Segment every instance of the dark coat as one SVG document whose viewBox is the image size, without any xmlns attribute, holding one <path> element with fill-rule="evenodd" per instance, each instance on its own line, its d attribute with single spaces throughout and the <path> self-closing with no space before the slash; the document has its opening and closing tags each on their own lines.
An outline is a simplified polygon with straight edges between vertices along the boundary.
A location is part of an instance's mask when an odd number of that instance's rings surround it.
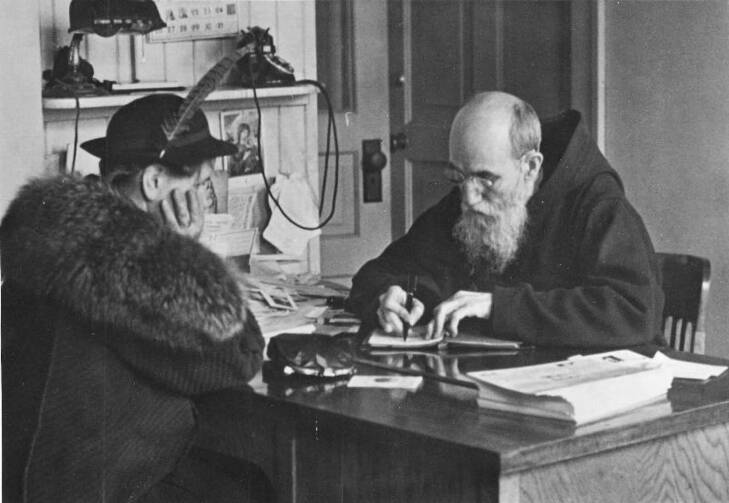
<svg viewBox="0 0 729 503">
<path fill-rule="evenodd" d="M 494 293 L 489 328 L 494 335 L 540 345 L 587 347 L 611 347 L 664 341 L 660 332 L 663 302 L 659 272 L 649 236 L 640 217 L 625 197 L 621 180 L 602 155 L 582 125 L 579 112 L 571 111 L 543 123 L 543 179 L 538 189 L 528 202 L 528 224 L 525 238 L 514 261 L 499 276 L 472 270 L 451 231 L 460 214 L 460 193 L 457 188 L 418 218 L 407 234 L 388 247 L 381 256 L 365 264 L 354 278 L 349 307 L 369 322 L 375 323 L 379 295 L 392 285 L 406 286 L 408 273 L 419 274 L 417 297 L 424 301 L 427 311 L 459 290 L 474 290 Z"/>
<path fill-rule="evenodd" d="M 3 463 L 3 490 L 8 501 L 16 501 L 25 469 L 24 491 L 26 501 L 134 501 L 173 469 L 190 445 L 195 431 L 194 396 L 215 389 L 243 385 L 261 368 L 263 340 L 254 318 L 246 310 L 243 292 L 226 265 L 206 248 L 159 225 L 152 217 L 99 183 L 66 178 L 34 181 L 23 188 L 10 206 L 0 228 L 0 262 L 2 266 Z"/>
</svg>

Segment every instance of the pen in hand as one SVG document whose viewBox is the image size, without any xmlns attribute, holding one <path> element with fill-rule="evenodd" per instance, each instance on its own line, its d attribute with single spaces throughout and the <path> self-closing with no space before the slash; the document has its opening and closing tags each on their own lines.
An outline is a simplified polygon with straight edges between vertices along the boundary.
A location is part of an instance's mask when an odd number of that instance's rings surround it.
<svg viewBox="0 0 729 503">
<path fill-rule="evenodd" d="M 417 275 L 414 276 L 408 275 L 407 288 L 406 302 L 405 307 L 409 315 L 413 308 L 413 299 L 414 293 L 417 287 Z M 403 341 L 407 341 L 407 338 L 409 334 L 410 326 L 410 322 L 407 320 L 403 320 Z"/>
</svg>

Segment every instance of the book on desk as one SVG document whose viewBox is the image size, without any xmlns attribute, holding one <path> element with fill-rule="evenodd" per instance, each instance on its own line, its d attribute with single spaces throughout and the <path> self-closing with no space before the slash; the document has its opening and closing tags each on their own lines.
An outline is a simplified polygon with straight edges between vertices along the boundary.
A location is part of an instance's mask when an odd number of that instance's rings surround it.
<svg viewBox="0 0 729 503">
<path fill-rule="evenodd" d="M 673 378 L 671 370 L 659 360 L 647 357 L 629 350 L 617 350 L 593 355 L 579 355 L 565 360 L 531 366 L 469 372 L 465 374 L 476 383 L 479 389 L 478 404 L 485 408 L 568 421 L 579 425 L 610 417 L 665 399 Z"/>
<path fill-rule="evenodd" d="M 469 348 L 479 348 L 483 350 L 493 350 L 516 349 L 521 348 L 522 342 L 496 338 L 461 330 L 457 336 L 451 337 L 442 336 L 434 338 L 426 338 L 427 327 L 421 324 L 411 328 L 406 340 L 400 333 L 387 333 L 380 329 L 374 329 L 365 342 L 370 348 L 381 349 L 413 349 L 436 348 L 462 349 Z"/>
</svg>

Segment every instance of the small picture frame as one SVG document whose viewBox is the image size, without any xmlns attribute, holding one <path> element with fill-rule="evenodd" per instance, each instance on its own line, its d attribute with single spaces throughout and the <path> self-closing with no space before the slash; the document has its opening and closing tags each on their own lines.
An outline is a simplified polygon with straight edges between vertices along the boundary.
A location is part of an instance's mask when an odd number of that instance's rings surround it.
<svg viewBox="0 0 729 503">
<path fill-rule="evenodd" d="M 256 110 L 252 109 L 225 111 L 220 113 L 221 138 L 225 141 L 235 145 L 238 151 L 234 155 L 226 156 L 223 160 L 223 168 L 230 177 L 261 173 L 263 169 L 261 159 L 262 151 L 259 147 L 258 140 L 258 115 Z"/>
</svg>

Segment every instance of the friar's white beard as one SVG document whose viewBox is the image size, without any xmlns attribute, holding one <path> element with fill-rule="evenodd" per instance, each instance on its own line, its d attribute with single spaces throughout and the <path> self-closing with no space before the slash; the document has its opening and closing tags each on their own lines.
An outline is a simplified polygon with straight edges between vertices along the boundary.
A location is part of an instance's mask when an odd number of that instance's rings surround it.
<svg viewBox="0 0 729 503">
<path fill-rule="evenodd" d="M 522 180 L 510 194 L 504 195 L 491 194 L 488 201 L 476 209 L 464 208 L 452 231 L 453 235 L 460 243 L 470 265 L 486 272 L 501 273 L 515 258 L 522 241 L 528 218 L 526 204 L 533 191 L 533 185 Z"/>
</svg>

